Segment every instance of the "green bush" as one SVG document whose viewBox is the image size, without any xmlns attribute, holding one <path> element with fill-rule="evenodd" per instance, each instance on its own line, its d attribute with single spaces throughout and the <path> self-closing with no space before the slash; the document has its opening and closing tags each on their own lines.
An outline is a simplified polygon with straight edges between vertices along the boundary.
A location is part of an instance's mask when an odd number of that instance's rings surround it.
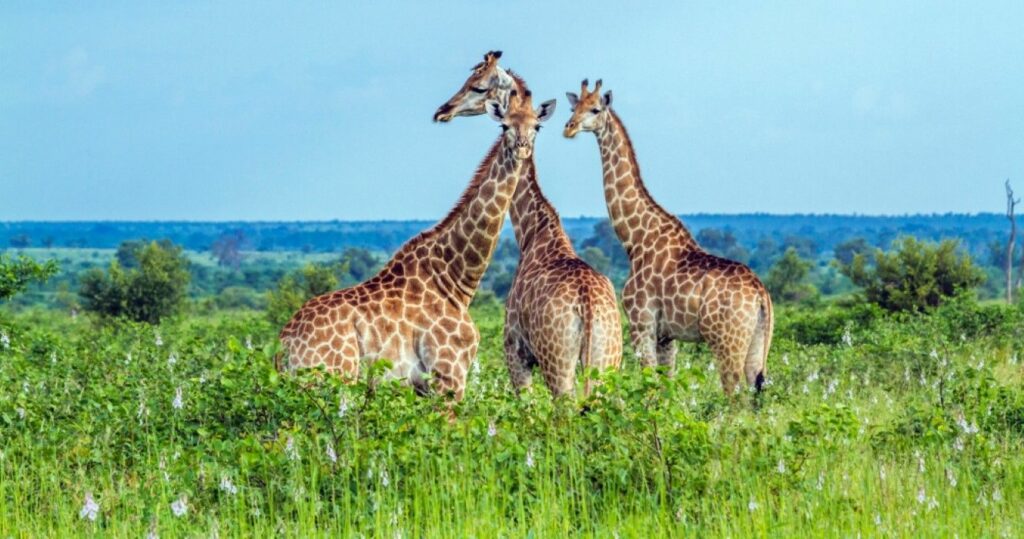
<svg viewBox="0 0 1024 539">
<path fill-rule="evenodd" d="M 890 311 L 921 311 L 938 306 L 947 299 L 977 287 L 983 282 L 984 276 L 974 265 L 970 257 L 960 252 L 957 240 L 944 240 L 937 244 L 920 241 L 911 236 L 905 236 L 894 241 L 892 250 L 886 252 L 876 249 L 870 254 L 856 253 L 849 264 L 840 264 L 840 271 L 850 278 L 853 283 L 863 288 L 867 299 Z"/>
<path fill-rule="evenodd" d="M 268 293 L 267 302 L 267 316 L 271 323 L 277 326 L 284 326 L 307 300 L 337 289 L 343 275 L 347 274 L 347 264 L 339 263 L 328 265 L 310 263 L 302 268 L 286 275 L 279 281 L 276 288 Z"/>
<path fill-rule="evenodd" d="M 789 247 L 782 256 L 772 267 L 765 280 L 765 284 L 775 302 L 808 302 L 816 299 L 819 294 L 816 288 L 808 282 L 809 272 L 813 265 L 810 261 L 801 258 L 795 247 Z"/>
<path fill-rule="evenodd" d="M 58 272 L 58 264 L 53 260 L 40 264 L 31 258 L 24 256 L 14 259 L 5 254 L 0 253 L 0 301 L 8 299 L 20 292 L 33 282 L 44 282 Z"/>
<path fill-rule="evenodd" d="M 134 321 L 155 324 L 163 318 L 180 312 L 184 305 L 190 280 L 189 263 L 181 248 L 167 241 L 144 244 L 124 244 L 106 272 L 94 267 L 81 276 L 79 293 L 84 309 L 107 318 L 123 317 Z"/>
</svg>

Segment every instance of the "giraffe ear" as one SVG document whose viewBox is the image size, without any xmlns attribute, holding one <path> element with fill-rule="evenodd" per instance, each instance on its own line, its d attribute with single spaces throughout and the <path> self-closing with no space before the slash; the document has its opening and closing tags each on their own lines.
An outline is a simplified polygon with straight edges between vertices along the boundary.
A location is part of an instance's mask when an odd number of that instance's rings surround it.
<svg viewBox="0 0 1024 539">
<path fill-rule="evenodd" d="M 502 123 L 505 117 L 505 107 L 497 100 L 490 99 L 485 102 L 485 109 L 490 117 L 497 122 Z"/>
<path fill-rule="evenodd" d="M 604 95 L 602 99 L 602 102 L 603 106 L 607 107 L 611 105 L 612 99 L 612 93 L 609 89 Z"/>
<path fill-rule="evenodd" d="M 566 92 L 566 96 L 569 103 L 570 107 L 575 108 L 577 104 L 579 99 L 576 93 L 570 92 Z"/>
<path fill-rule="evenodd" d="M 556 100 L 552 99 L 541 103 L 536 112 L 538 118 L 538 122 L 545 122 L 553 116 L 554 111 L 556 107 Z"/>
</svg>

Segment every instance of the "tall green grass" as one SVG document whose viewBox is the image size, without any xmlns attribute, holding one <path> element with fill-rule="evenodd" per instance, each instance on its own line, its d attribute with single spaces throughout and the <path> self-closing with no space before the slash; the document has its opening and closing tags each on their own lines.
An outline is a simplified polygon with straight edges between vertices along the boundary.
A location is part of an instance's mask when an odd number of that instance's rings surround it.
<svg viewBox="0 0 1024 539">
<path fill-rule="evenodd" d="M 1024 534 L 1024 390 L 1017 352 L 1024 326 L 1015 309 L 971 306 L 918 317 L 855 316 L 845 311 L 782 311 L 765 394 L 723 398 L 706 349 L 684 346 L 676 379 L 638 370 L 630 357 L 624 372 L 606 378 L 591 402 L 553 402 L 540 382 L 522 400 L 513 396 L 501 361 L 501 311 L 484 308 L 475 313 L 483 336 L 479 363 L 452 425 L 440 400 L 418 398 L 400 385 L 379 382 L 375 368 L 359 383 L 348 387 L 316 371 L 281 376 L 273 370 L 274 331 L 257 316 L 183 320 L 154 328 L 129 324 L 97 326 L 51 314 L 31 313 L 0 319 L 8 345 L 0 344 L 0 537 L 79 536 L 320 536 L 410 537 L 907 536 L 1012 537 Z M 88 494 L 98 505 L 95 521 L 81 515 Z M 171 506 L 181 500 L 188 510 L 178 517 Z"/>
</svg>

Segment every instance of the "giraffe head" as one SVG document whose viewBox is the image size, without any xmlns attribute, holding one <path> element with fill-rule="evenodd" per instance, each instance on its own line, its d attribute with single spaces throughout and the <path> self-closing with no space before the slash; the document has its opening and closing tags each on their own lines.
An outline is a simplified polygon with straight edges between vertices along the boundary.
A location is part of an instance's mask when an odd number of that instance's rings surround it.
<svg viewBox="0 0 1024 539">
<path fill-rule="evenodd" d="M 473 67 L 470 75 L 456 94 L 438 108 L 433 117 L 434 121 L 447 122 L 457 116 L 473 116 L 485 113 L 485 100 L 498 98 L 498 94 L 502 89 L 506 92 L 515 86 L 511 76 L 498 65 L 498 59 L 502 56 L 502 51 L 490 51 L 484 55 L 484 60 Z"/>
<path fill-rule="evenodd" d="M 517 160 L 524 160 L 530 158 L 532 154 L 535 138 L 541 127 L 541 123 L 549 119 L 553 114 L 556 104 L 554 99 L 543 102 L 538 108 L 534 109 L 532 105 L 532 96 L 528 91 L 523 95 L 519 95 L 517 90 L 511 90 L 504 99 L 489 99 L 485 101 L 484 108 L 488 115 L 501 125 L 504 133 L 502 139 L 504 149 L 508 152 Z"/>
<path fill-rule="evenodd" d="M 578 96 L 571 92 L 565 93 L 572 109 L 572 116 L 565 126 L 563 134 L 568 138 L 572 138 L 580 131 L 595 131 L 601 128 L 608 120 L 612 98 L 612 94 L 609 90 L 602 96 L 600 92 L 602 80 L 597 80 L 593 91 L 588 91 L 588 80 L 584 79 L 581 84 L 581 90 Z"/>
</svg>

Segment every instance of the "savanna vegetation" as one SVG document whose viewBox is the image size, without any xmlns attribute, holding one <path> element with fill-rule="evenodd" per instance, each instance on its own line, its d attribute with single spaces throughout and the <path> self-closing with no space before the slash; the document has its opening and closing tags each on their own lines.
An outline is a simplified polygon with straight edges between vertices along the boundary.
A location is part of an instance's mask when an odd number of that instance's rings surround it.
<svg viewBox="0 0 1024 539">
<path fill-rule="evenodd" d="M 777 321 L 765 392 L 724 398 L 708 350 L 699 344 L 681 347 L 676 378 L 638 368 L 627 345 L 623 371 L 607 375 L 593 397 L 554 403 L 540 381 L 520 400 L 511 392 L 502 359 L 502 283 L 516 262 L 514 244 L 503 243 L 472 311 L 482 336 L 479 358 L 453 424 L 440 398 L 419 398 L 401 384 L 381 380 L 386 365 L 367 366 L 359 383 L 346 385 L 318 370 L 280 375 L 273 363 L 281 321 L 308 296 L 365 279 L 383 262 L 386 250 L 351 246 L 334 253 L 269 252 L 247 249 L 244 237 L 225 235 L 198 252 L 167 241 L 129 241 L 110 248 L 18 248 L 40 260 L 0 258 L 0 283 L 15 282 L 0 309 L 0 536 L 255 536 L 475 537 L 840 536 L 1020 536 L 1024 531 L 1024 368 L 1018 355 L 1024 334 L 1024 306 L 996 301 L 990 261 L 961 244 L 895 236 L 882 245 L 861 237 L 845 238 L 824 252 L 795 235 L 789 242 L 760 241 L 751 250 L 725 229 L 704 229 L 697 236 L 713 250 L 754 264 L 777 300 Z M 621 281 L 621 255 L 596 224 L 577 246 L 587 260 Z"/>
</svg>

